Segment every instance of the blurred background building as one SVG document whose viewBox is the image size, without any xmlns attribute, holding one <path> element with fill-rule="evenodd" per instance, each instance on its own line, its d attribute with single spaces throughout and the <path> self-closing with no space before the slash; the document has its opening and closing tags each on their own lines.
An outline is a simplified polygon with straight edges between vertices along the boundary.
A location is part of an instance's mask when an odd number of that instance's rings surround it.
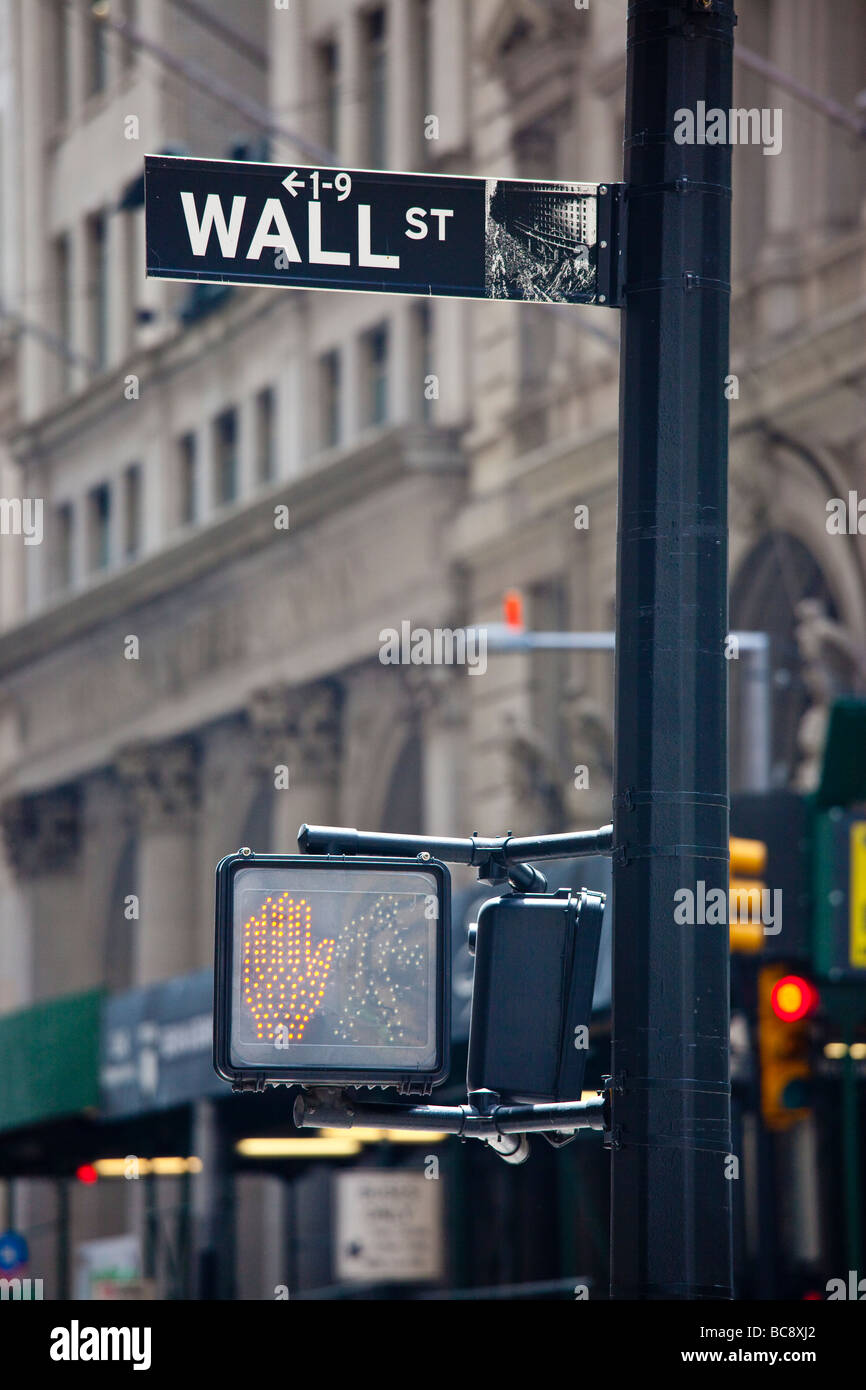
<svg viewBox="0 0 866 1390">
<path fill-rule="evenodd" d="M 0 0 L 0 485 L 5 499 L 42 499 L 42 544 L 11 532 L 0 537 L 0 1154 L 6 1225 L 24 1231 L 49 1296 L 69 1294 L 99 1265 L 164 1296 L 363 1288 L 332 1260 L 333 1172 L 370 1167 L 423 1175 L 426 1156 L 442 1159 L 442 1251 L 439 1288 L 535 1283 L 539 1291 L 606 1282 L 606 1156 L 590 1140 L 512 1171 L 476 1146 L 368 1144 L 342 1157 L 250 1158 L 238 1141 L 289 1130 L 287 1098 L 230 1097 L 209 1070 L 213 866 L 237 846 L 290 851 L 302 820 L 417 832 L 543 832 L 610 819 L 612 653 L 491 654 L 486 674 L 380 664 L 380 630 L 498 622 L 505 591 L 519 589 L 532 630 L 611 630 L 615 597 L 618 335 L 616 310 L 174 284 L 144 279 L 143 154 L 162 152 L 310 164 L 316 146 L 340 166 L 609 182 L 621 178 L 625 61 L 624 0 L 475 0 L 293 0 L 287 8 L 268 0 Z M 866 550 L 862 532 L 828 530 L 827 502 L 866 492 L 866 234 L 863 164 L 866 14 L 858 0 L 750 0 L 739 19 L 735 103 L 783 111 L 782 151 L 734 147 L 734 256 L 731 400 L 731 629 L 768 634 L 768 662 L 731 661 L 733 791 L 810 793 L 818 783 L 828 714 L 836 697 L 866 695 Z M 827 1141 L 814 1114 L 777 1140 L 788 1208 L 769 1267 L 757 1187 L 741 1206 L 740 1288 L 784 1292 L 798 1269 L 827 1278 L 845 1256 Z M 605 1071 L 605 1021 L 600 1015 L 594 1074 Z M 477 895 L 466 880 L 458 930 Z"/>
</svg>

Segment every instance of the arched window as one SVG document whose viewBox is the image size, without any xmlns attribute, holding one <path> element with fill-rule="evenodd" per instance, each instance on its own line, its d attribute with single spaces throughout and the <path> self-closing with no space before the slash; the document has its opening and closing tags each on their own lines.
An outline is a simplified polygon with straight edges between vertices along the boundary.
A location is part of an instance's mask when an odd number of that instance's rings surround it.
<svg viewBox="0 0 866 1390">
<path fill-rule="evenodd" d="M 810 551 L 799 539 L 783 531 L 771 531 L 757 544 L 742 563 L 731 590 L 729 629 L 760 631 L 770 634 L 771 706 L 771 785 L 783 787 L 790 785 L 798 763 L 797 733 L 800 723 L 812 701 L 803 680 L 796 635 L 798 605 L 806 598 L 820 601 L 828 618 L 838 619 L 838 612 L 823 572 Z M 749 745 L 745 730 L 744 689 L 746 662 L 731 662 L 730 768 L 732 792 L 749 785 Z"/>
<path fill-rule="evenodd" d="M 394 764 L 384 802 L 379 829 L 387 833 L 419 834 L 423 832 L 422 787 L 422 760 L 420 736 L 413 732 L 406 739 L 399 755 Z"/>
</svg>

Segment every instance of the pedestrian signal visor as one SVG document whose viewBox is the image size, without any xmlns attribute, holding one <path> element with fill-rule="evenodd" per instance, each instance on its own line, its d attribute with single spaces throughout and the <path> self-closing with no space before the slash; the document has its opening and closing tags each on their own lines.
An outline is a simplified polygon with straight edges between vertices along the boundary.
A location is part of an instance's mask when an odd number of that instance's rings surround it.
<svg viewBox="0 0 866 1390">
<path fill-rule="evenodd" d="M 258 1089 L 268 1084 L 303 1083 L 398 1086 L 401 1090 L 424 1091 L 447 1076 L 449 1031 L 450 877 L 444 865 L 432 860 L 299 855 L 283 856 L 238 853 L 222 859 L 216 872 L 216 942 L 214 1060 L 217 1073 L 237 1089 Z"/>
</svg>

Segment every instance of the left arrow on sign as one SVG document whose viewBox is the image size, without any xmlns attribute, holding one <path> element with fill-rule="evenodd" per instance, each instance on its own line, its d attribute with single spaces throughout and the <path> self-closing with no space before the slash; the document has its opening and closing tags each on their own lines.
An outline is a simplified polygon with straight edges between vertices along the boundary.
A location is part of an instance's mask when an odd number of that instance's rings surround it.
<svg viewBox="0 0 866 1390">
<path fill-rule="evenodd" d="M 305 180 L 299 178 L 297 170 L 293 170 L 282 182 L 284 187 L 290 192 L 293 198 L 297 196 L 297 188 L 305 186 Z"/>
</svg>

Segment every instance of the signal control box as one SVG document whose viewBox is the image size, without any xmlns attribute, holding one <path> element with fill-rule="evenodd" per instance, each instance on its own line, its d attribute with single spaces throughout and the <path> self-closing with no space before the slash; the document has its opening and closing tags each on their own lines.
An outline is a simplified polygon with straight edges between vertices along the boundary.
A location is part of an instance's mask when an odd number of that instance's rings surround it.
<svg viewBox="0 0 866 1390">
<path fill-rule="evenodd" d="M 605 900 L 603 893 L 567 888 L 550 895 L 513 893 L 485 902 L 470 933 L 470 950 L 474 950 L 475 964 L 467 1071 L 468 1091 L 495 1091 L 506 1104 L 580 1099 L 589 1042 L 589 1027 Z"/>
</svg>

